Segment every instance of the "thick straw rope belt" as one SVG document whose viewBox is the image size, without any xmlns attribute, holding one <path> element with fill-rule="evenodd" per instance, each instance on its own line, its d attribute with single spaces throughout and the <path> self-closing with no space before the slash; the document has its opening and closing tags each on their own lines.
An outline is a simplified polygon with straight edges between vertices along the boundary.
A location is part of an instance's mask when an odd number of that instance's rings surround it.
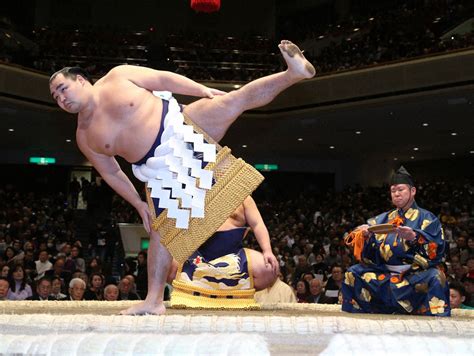
<svg viewBox="0 0 474 356">
<path fill-rule="evenodd" d="M 211 171 L 214 183 L 210 189 L 206 191 L 204 201 L 204 217 L 193 217 L 192 212 L 187 229 L 177 228 L 175 219 L 169 218 L 168 209 L 164 209 L 157 217 L 151 194 L 152 188 L 147 186 L 146 191 L 147 199 L 152 215 L 152 228 L 160 233 L 162 243 L 170 252 L 176 261 L 181 264 L 220 227 L 231 214 L 243 201 L 249 195 L 254 191 L 263 180 L 263 176 L 251 166 L 241 159 L 234 157 L 228 147 L 222 147 L 188 118 L 184 115 L 184 123 L 192 127 L 195 133 L 202 134 L 206 142 L 216 146 L 217 154 L 214 162 L 207 163 L 203 170 Z M 182 200 L 178 198 L 179 207 L 182 208 Z"/>
</svg>

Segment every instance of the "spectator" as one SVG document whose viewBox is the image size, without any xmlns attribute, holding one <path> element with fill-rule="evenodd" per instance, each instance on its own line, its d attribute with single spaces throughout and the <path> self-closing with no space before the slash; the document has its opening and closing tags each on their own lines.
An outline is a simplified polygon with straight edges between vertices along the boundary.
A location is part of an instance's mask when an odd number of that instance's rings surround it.
<svg viewBox="0 0 474 356">
<path fill-rule="evenodd" d="M 316 279 L 312 279 L 309 283 L 309 289 L 310 293 L 308 297 L 308 302 L 311 303 L 328 304 L 327 301 L 327 297 L 324 296 L 323 288 L 323 284 L 322 280 L 318 279 L 314 278 Z"/>
<path fill-rule="evenodd" d="M 53 265 L 49 260 L 49 256 L 47 251 L 45 250 L 39 252 L 38 260 L 36 261 L 35 262 L 36 272 L 37 276 L 36 279 L 39 279 L 43 277 L 46 271 L 48 271 L 52 269 Z"/>
<path fill-rule="evenodd" d="M 5 277 L 0 277 L 0 301 L 8 300 L 7 299 L 7 298 L 9 290 L 9 284 L 8 279 L 4 278 Z"/>
<path fill-rule="evenodd" d="M 10 269 L 8 278 L 10 286 L 10 289 L 8 293 L 8 300 L 24 300 L 32 296 L 32 291 L 31 286 L 27 283 L 26 279 L 26 275 L 24 272 L 23 266 L 20 264 L 16 264 Z"/>
<path fill-rule="evenodd" d="M 298 263 L 296 267 L 295 272 L 293 277 L 294 281 L 298 281 L 299 280 L 307 273 L 311 273 L 311 266 L 307 263 L 307 259 L 305 255 L 302 254 L 298 256 Z"/>
<path fill-rule="evenodd" d="M 27 276 L 27 280 L 33 280 L 36 275 L 36 265 L 34 259 L 34 250 L 30 249 L 26 249 L 24 252 L 23 260 L 23 264 L 25 272 Z"/>
<path fill-rule="evenodd" d="M 70 257 L 74 263 L 75 269 L 74 267 L 74 271 L 86 272 L 86 267 L 84 259 L 80 257 L 81 253 L 80 248 L 77 246 L 73 246 L 71 250 L 71 255 Z"/>
<path fill-rule="evenodd" d="M 104 300 L 107 301 L 117 301 L 119 297 L 119 290 L 116 285 L 112 284 L 108 284 L 104 289 Z"/>
<path fill-rule="evenodd" d="M 67 295 L 62 293 L 61 291 L 62 289 L 62 282 L 60 278 L 58 277 L 54 277 L 52 281 L 51 292 L 50 296 L 51 296 L 53 300 L 65 300 L 67 299 Z"/>
<path fill-rule="evenodd" d="M 91 275 L 93 273 L 102 273 L 102 265 L 101 260 L 97 257 L 93 257 L 89 262 L 89 263 L 86 269 L 86 273 L 87 275 Z"/>
<path fill-rule="evenodd" d="M 340 265 L 334 265 L 331 270 L 331 275 L 326 284 L 325 289 L 324 300 L 326 304 L 338 304 L 338 294 L 341 289 L 344 276 L 344 271 Z"/>
<path fill-rule="evenodd" d="M 450 293 L 450 307 L 453 309 L 459 308 L 462 309 L 474 309 L 474 307 L 465 305 L 463 304 L 466 300 L 466 291 L 463 284 L 456 281 L 449 283 Z"/>
<path fill-rule="evenodd" d="M 303 280 L 299 280 L 296 285 L 296 298 L 298 303 L 309 303 L 310 296 L 309 291 L 309 285 L 307 281 Z"/>
<path fill-rule="evenodd" d="M 129 278 L 123 277 L 120 281 L 118 285 L 119 293 L 119 300 L 140 300 L 140 298 L 137 293 L 131 291 L 132 285 L 132 283 Z"/>
<path fill-rule="evenodd" d="M 82 279 L 78 278 L 73 278 L 69 283 L 69 300 L 74 301 L 79 301 L 84 300 L 84 295 L 86 287 L 86 284 Z"/>
<path fill-rule="evenodd" d="M 148 284 L 147 275 L 147 253 L 144 251 L 142 251 L 138 253 L 137 260 L 138 264 L 137 265 L 136 286 L 138 295 L 143 299 L 146 297 Z"/>
<path fill-rule="evenodd" d="M 8 273 L 10 268 L 8 264 L 4 264 L 1 268 L 1 273 L 0 277 L 5 278 L 9 277 L 8 276 Z"/>
<path fill-rule="evenodd" d="M 64 269 L 65 263 L 66 261 L 64 257 L 58 257 L 54 263 L 53 265 L 53 269 L 51 270 L 46 271 L 44 275 L 50 278 L 51 279 L 56 276 L 60 278 L 63 281 L 64 285 L 67 285 L 71 278 L 71 273 L 68 271 Z"/>
<path fill-rule="evenodd" d="M 69 185 L 69 190 L 71 201 L 71 206 L 75 209 L 77 209 L 78 201 L 79 194 L 81 189 L 81 186 L 78 180 L 77 181 L 77 177 L 74 176 L 72 180 Z"/>
<path fill-rule="evenodd" d="M 16 254 L 15 250 L 12 246 L 8 246 L 5 250 L 4 252 L 3 259 L 7 265 L 11 263 L 14 262 L 15 258 L 16 258 Z"/>
<path fill-rule="evenodd" d="M 27 300 L 34 300 L 41 301 L 50 300 L 54 300 L 54 298 L 50 296 L 52 288 L 52 284 L 50 280 L 46 277 L 43 277 L 37 281 L 36 289 L 36 293 L 32 296 L 28 297 Z"/>
<path fill-rule="evenodd" d="M 322 254 L 318 253 L 315 257 L 315 264 L 312 265 L 313 272 L 317 275 L 323 277 L 321 278 L 326 279 L 327 277 L 327 271 L 328 267 L 327 266 L 324 262 L 324 259 Z"/>
<path fill-rule="evenodd" d="M 464 303 L 465 305 L 470 307 L 474 307 L 474 278 L 467 276 L 465 276 L 462 280 L 466 293 L 466 299 Z"/>
<path fill-rule="evenodd" d="M 89 278 L 89 287 L 86 291 L 84 295 L 84 299 L 87 300 L 103 300 L 103 293 L 104 279 L 102 275 L 98 273 L 92 273 Z"/>
</svg>

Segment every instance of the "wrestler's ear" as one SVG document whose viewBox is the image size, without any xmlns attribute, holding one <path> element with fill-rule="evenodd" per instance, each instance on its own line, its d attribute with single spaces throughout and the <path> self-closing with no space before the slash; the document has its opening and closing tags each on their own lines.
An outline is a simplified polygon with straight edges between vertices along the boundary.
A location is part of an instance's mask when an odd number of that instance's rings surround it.
<svg viewBox="0 0 474 356">
<path fill-rule="evenodd" d="M 84 85 L 85 81 L 86 81 L 82 76 L 78 74 L 76 77 L 76 80 L 79 81 L 80 84 L 83 85 Z"/>
</svg>

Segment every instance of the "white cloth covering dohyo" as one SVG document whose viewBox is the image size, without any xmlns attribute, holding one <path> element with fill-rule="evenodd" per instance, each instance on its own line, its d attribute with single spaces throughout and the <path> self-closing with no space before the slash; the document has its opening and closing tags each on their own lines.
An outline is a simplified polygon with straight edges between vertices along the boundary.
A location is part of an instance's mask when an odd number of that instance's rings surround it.
<svg viewBox="0 0 474 356">
<path fill-rule="evenodd" d="M 161 139 L 161 144 L 155 149 L 154 156 L 147 159 L 146 163 L 141 165 L 132 165 L 132 169 L 136 178 L 146 183 L 151 190 L 150 194 L 152 198 L 159 198 L 159 208 L 167 209 L 167 217 L 176 219 L 176 227 L 183 229 L 188 228 L 190 218 L 203 218 L 205 210 L 205 197 L 206 191 L 212 189 L 213 171 L 203 169 L 203 162 L 216 162 L 216 148 L 214 144 L 206 143 L 202 134 L 195 133 L 193 127 L 184 123 L 184 117 L 176 100 L 170 96 L 168 111 L 164 119 L 164 129 Z M 203 153 L 196 157 L 195 153 Z M 153 93 L 158 96 L 162 96 L 157 93 Z"/>
</svg>

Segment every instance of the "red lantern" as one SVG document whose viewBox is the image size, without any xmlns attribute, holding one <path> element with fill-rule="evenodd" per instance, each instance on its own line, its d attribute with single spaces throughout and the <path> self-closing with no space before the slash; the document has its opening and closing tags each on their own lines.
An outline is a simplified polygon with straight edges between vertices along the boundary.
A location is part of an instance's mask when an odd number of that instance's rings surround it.
<svg viewBox="0 0 474 356">
<path fill-rule="evenodd" d="M 191 8 L 197 12 L 201 12 L 210 13 L 218 11 L 220 8 L 220 0 L 191 0 Z"/>
</svg>

